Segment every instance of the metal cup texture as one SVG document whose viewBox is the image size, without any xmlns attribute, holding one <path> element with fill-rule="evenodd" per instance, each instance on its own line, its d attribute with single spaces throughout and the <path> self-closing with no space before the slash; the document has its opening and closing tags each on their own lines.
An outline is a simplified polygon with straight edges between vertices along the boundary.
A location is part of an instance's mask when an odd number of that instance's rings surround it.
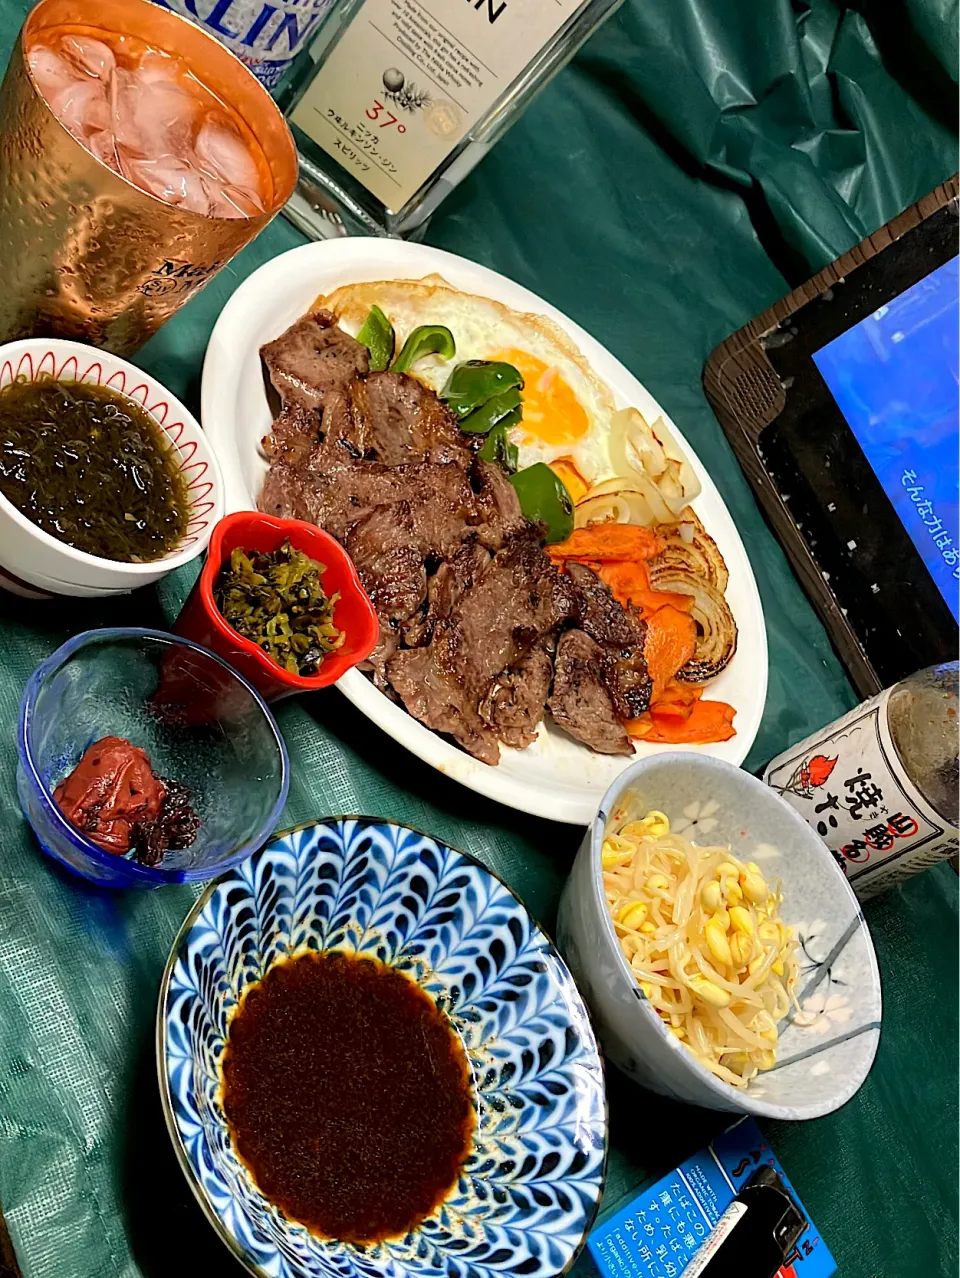
<svg viewBox="0 0 960 1278">
<path fill-rule="evenodd" d="M 43 334 L 80 340 L 121 355 L 133 353 L 271 221 L 290 196 L 297 178 L 296 150 L 287 125 L 269 95 L 237 58 L 195 24 L 147 0 L 41 0 L 28 16 L 13 49 L 0 92 L 0 251 L 5 277 L 0 296 L 0 342 Z M 67 27 L 84 34 L 123 33 L 185 60 L 191 72 L 246 124 L 266 159 L 265 209 L 257 216 L 230 218 L 208 216 L 171 205 L 141 190 L 97 159 L 59 122 L 28 68 L 27 54 L 43 33 Z"/>
</svg>

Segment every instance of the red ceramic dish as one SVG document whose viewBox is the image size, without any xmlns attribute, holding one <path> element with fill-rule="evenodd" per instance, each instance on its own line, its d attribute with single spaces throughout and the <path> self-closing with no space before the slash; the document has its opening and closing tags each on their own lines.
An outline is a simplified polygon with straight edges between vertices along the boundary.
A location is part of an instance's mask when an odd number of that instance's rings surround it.
<svg viewBox="0 0 960 1278">
<path fill-rule="evenodd" d="M 347 670 L 366 659 L 377 643 L 379 625 L 375 609 L 363 589 L 351 558 L 332 536 L 315 526 L 298 520 L 277 519 L 251 510 L 227 516 L 217 524 L 211 538 L 204 567 L 174 626 L 175 633 L 191 639 L 221 656 L 250 681 L 268 702 L 298 692 L 319 690 L 337 681 Z M 334 624 L 347 635 L 341 649 L 325 657 L 317 675 L 307 677 L 288 673 L 271 660 L 256 644 L 240 635 L 224 620 L 213 599 L 213 587 L 234 548 L 266 552 L 277 551 L 288 538 L 293 547 L 327 566 L 322 583 L 328 595 L 339 592 L 341 596 L 335 607 Z"/>
</svg>

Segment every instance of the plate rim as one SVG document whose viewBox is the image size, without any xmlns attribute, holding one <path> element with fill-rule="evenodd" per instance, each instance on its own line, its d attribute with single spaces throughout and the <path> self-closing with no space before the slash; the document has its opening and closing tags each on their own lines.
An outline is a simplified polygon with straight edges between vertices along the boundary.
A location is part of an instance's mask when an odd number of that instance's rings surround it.
<svg viewBox="0 0 960 1278">
<path fill-rule="evenodd" d="M 398 255 L 397 278 L 412 278 L 424 273 L 465 270 L 478 275 L 476 283 L 462 287 L 498 302 L 502 285 L 523 295 L 527 311 L 550 318 L 574 342 L 595 373 L 597 360 L 610 363 L 619 378 L 638 387 L 671 426 L 729 520 L 732 547 L 741 555 L 751 614 L 751 641 L 756 645 L 755 664 L 761 672 L 748 723 L 737 730 L 736 747 L 728 761 L 740 767 L 756 739 L 764 713 L 769 679 L 769 652 L 762 601 L 751 561 L 732 513 L 699 455 L 659 401 L 611 351 L 567 315 L 530 289 L 491 268 L 444 249 L 401 241 L 371 241 L 366 237 L 348 237 L 299 245 L 262 264 L 239 285 L 219 314 L 206 347 L 201 384 L 201 420 L 221 463 L 228 510 L 248 508 L 248 498 L 236 495 L 232 459 L 219 458 L 219 450 L 230 437 L 232 419 L 224 420 L 216 398 L 233 373 L 236 359 L 230 339 L 242 328 L 249 301 L 272 275 L 289 269 L 294 260 L 312 264 L 311 269 L 330 269 L 331 262 L 348 277 L 353 259 L 367 250 Z M 352 668 L 334 685 L 368 720 L 425 763 L 468 788 L 513 809 L 553 821 L 583 826 L 593 818 L 605 790 L 617 777 L 607 779 L 590 794 L 583 790 L 571 794 L 564 784 L 548 785 L 543 778 L 527 779 L 482 762 L 419 721 L 377 689 L 358 669 Z M 624 766 L 649 753 L 662 752 L 654 746 L 624 757 Z M 699 754 L 703 746 L 666 746 Z M 606 372 L 596 374 L 617 395 Z M 404 259 L 410 263 L 407 277 L 400 273 Z"/>
<path fill-rule="evenodd" d="M 606 1062 L 588 1005 L 553 937 L 541 923 L 516 890 L 495 870 L 486 865 L 479 857 L 438 836 L 403 821 L 368 815 L 342 813 L 312 818 L 277 831 L 252 857 L 260 857 L 276 843 L 290 836 L 321 825 L 338 825 L 351 821 L 406 830 L 456 853 L 499 883 L 511 896 L 542 936 L 580 1003 L 594 1053 L 599 1065 L 601 1087 L 603 1152 L 596 1198 L 586 1215 L 581 1237 L 566 1266 L 555 1277 L 560 1278 L 569 1273 L 582 1254 L 600 1211 L 607 1183 L 610 1147 L 610 1120 Z M 256 1278 L 268 1278 L 267 1270 L 250 1260 L 216 1213 L 200 1186 L 184 1145 L 173 1109 L 168 1071 L 166 1067 L 167 1021 L 165 1010 L 173 971 L 187 935 L 217 889 L 236 876 L 245 861 L 207 884 L 180 924 L 165 962 L 158 993 L 154 1035 L 158 1086 L 165 1123 L 180 1169 L 211 1227 L 233 1256 Z"/>
</svg>

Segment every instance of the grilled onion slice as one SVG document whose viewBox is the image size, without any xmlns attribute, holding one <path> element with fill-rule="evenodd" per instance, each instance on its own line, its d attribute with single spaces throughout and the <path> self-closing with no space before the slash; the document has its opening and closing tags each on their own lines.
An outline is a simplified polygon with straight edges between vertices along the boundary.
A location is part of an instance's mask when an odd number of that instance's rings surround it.
<svg viewBox="0 0 960 1278">
<path fill-rule="evenodd" d="M 728 583 L 728 571 L 724 560 L 714 540 L 703 529 L 677 523 L 657 527 L 657 534 L 667 543 L 664 552 L 655 559 L 655 564 L 691 573 L 697 579 L 704 580 L 724 594 Z"/>
<path fill-rule="evenodd" d="M 701 486 L 692 467 L 662 417 L 649 425 L 636 408 L 626 408 L 615 413 L 611 420 L 609 443 L 611 461 L 617 475 L 629 477 L 631 487 L 640 487 L 636 481 L 644 477 L 655 487 L 658 499 L 669 513 L 658 516 L 658 522 L 666 522 L 679 516 L 682 509 L 699 495 Z"/>
<path fill-rule="evenodd" d="M 694 657 L 677 672 L 676 678 L 682 682 L 701 683 L 712 679 L 726 667 L 736 652 L 737 640 L 737 627 L 732 613 L 721 592 L 688 569 L 662 563 L 663 555 L 649 561 L 650 585 L 655 589 L 692 595 L 694 600 L 691 613 L 699 631 Z"/>
<path fill-rule="evenodd" d="M 645 496 L 627 481 L 610 481 L 616 486 L 600 485 L 590 491 L 575 507 L 575 527 L 580 528 L 599 523 L 612 522 L 652 527 L 656 521 Z"/>
</svg>

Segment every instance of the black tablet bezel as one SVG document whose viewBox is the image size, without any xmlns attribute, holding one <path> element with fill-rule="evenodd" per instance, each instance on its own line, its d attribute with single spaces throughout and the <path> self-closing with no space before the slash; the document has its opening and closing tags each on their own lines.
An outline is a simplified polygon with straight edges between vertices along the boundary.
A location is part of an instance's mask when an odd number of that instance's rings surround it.
<svg viewBox="0 0 960 1278">
<path fill-rule="evenodd" d="M 760 430 L 757 442 L 759 455 L 868 656 L 882 685 L 892 683 L 914 669 L 954 657 L 957 649 L 957 626 L 948 606 L 814 362 L 815 353 L 958 254 L 956 205 L 947 205 L 841 281 L 794 312 L 779 328 L 762 339 L 762 347 L 786 390 L 784 407 L 774 420 Z"/>
<path fill-rule="evenodd" d="M 812 355 L 957 254 L 959 178 L 955 175 L 721 343 L 705 363 L 703 387 L 761 505 L 861 695 L 869 695 L 918 667 L 956 656 L 959 627 L 815 364 Z"/>
</svg>

